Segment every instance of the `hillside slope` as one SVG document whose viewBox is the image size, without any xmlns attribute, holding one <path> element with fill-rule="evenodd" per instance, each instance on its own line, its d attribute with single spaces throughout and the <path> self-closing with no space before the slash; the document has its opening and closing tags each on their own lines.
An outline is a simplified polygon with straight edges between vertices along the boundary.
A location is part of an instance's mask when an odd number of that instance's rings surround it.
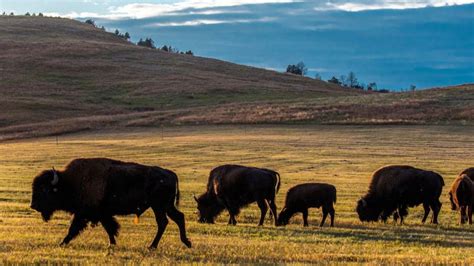
<svg viewBox="0 0 474 266">
<path fill-rule="evenodd" d="M 370 94 L 342 88 L 322 81 L 195 56 L 172 54 L 136 46 L 104 31 L 74 20 L 42 17 L 10 17 L 2 16 L 0 22 L 0 139 L 7 139 L 57 134 L 104 127 L 153 126 L 164 124 L 225 123 L 258 123 L 300 121 L 312 121 L 320 123 L 427 123 L 473 121 L 474 87 L 469 85 L 458 88 L 419 92 L 415 96 L 403 94 Z"/>
</svg>

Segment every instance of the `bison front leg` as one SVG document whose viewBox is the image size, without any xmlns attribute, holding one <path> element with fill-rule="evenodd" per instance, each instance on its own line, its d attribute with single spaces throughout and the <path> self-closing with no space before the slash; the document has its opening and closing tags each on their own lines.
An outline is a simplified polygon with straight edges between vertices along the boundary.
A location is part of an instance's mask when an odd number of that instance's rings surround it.
<svg viewBox="0 0 474 266">
<path fill-rule="evenodd" d="M 460 223 L 461 225 L 465 223 L 466 219 L 466 208 L 465 206 L 461 206 L 460 209 Z"/>
<path fill-rule="evenodd" d="M 153 208 L 154 213 L 158 228 L 157 233 L 152 243 L 149 248 L 152 249 L 156 249 L 157 246 L 167 226 L 168 222 L 168 220 L 166 216 L 166 212 L 162 210 L 160 210 Z"/>
<path fill-rule="evenodd" d="M 305 227 L 309 226 L 308 219 L 308 209 L 304 209 L 303 211 L 302 209 L 303 221 L 303 226 Z"/>
<path fill-rule="evenodd" d="M 60 242 L 60 246 L 64 246 L 68 244 L 73 239 L 82 231 L 86 228 L 87 224 L 87 220 L 82 217 L 81 216 L 76 214 L 74 216 L 69 229 L 68 233 L 61 243 Z"/>
<path fill-rule="evenodd" d="M 109 237 L 110 246 L 112 246 L 116 244 L 116 242 L 115 237 L 118 236 L 118 233 L 120 226 L 114 217 L 110 216 L 106 216 L 108 217 L 103 217 L 100 221 L 102 225 L 106 231 Z"/>
<path fill-rule="evenodd" d="M 231 225 L 236 225 L 237 223 L 235 216 L 235 214 L 233 214 L 233 213 L 229 211 L 229 219 L 228 224 Z"/>
<path fill-rule="evenodd" d="M 473 207 L 472 205 L 467 207 L 468 209 L 468 218 L 467 216 L 469 224 L 472 225 L 472 217 L 473 211 Z"/>
</svg>

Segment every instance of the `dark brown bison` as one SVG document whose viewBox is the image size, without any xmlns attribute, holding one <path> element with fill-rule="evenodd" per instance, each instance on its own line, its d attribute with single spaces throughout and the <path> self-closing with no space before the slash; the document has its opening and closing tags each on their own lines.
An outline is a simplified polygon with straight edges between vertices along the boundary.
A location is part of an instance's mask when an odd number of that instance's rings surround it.
<svg viewBox="0 0 474 266">
<path fill-rule="evenodd" d="M 263 225 L 264 219 L 269 206 L 275 222 L 277 221 L 275 198 L 280 186 L 280 177 L 278 173 L 272 170 L 259 168 L 236 165 L 224 165 L 213 169 L 210 173 L 207 186 L 207 191 L 195 199 L 199 213 L 199 222 L 214 223 L 215 218 L 226 208 L 230 215 L 229 224 L 236 225 L 237 223 L 235 217 L 239 214 L 241 208 L 256 201 L 261 211 L 261 217 L 258 225 Z"/>
<path fill-rule="evenodd" d="M 386 222 L 388 217 L 396 211 L 394 215 L 395 220 L 400 216 L 402 224 L 404 218 L 408 213 L 406 208 L 417 206 L 423 204 L 425 212 L 422 221 L 424 223 L 431 209 L 433 213 L 432 223 L 437 224 L 437 218 L 442 205 L 439 199 L 444 183 L 442 176 L 435 172 L 418 169 L 410 166 L 403 166 L 395 165 L 381 168 L 374 173 L 370 184 L 368 193 L 358 201 L 356 210 L 361 221 L 377 221 L 380 219 Z"/>
<path fill-rule="evenodd" d="M 462 171 L 458 176 L 459 177 L 464 175 L 468 176 L 471 180 L 472 181 L 474 182 L 474 167 L 472 168 L 468 168 Z M 457 210 L 458 208 L 457 204 L 453 201 L 452 194 L 451 192 L 452 188 L 448 194 L 450 201 L 452 210 Z M 462 216 L 461 219 L 463 218 Z"/>
<path fill-rule="evenodd" d="M 179 198 L 178 178 L 175 173 L 169 170 L 154 166 L 148 166 L 103 158 L 93 158 L 91 159 L 75 159 L 67 165 L 64 171 L 47 170 L 42 172 L 34 178 L 31 208 L 40 212 L 45 221 L 49 220 L 54 212 L 60 210 L 68 212 L 74 215 L 68 233 L 60 245 L 66 245 L 82 231 L 86 228 L 88 223 L 96 224 L 100 222 L 108 234 L 111 246 L 116 243 L 115 238 L 118 234 L 119 225 L 113 216 L 134 214 L 138 217 L 150 207 L 154 212 L 158 226 L 158 230 L 150 248 L 156 248 L 168 223 L 167 215 L 179 226 L 181 240 L 186 246 L 191 247 L 191 243 L 186 236 L 184 215 L 176 208 Z"/>
<path fill-rule="evenodd" d="M 474 207 L 474 183 L 469 176 L 465 174 L 461 174 L 458 178 L 455 179 L 453 183 L 449 192 L 449 196 L 452 208 L 452 210 L 460 210 L 460 224 L 464 224 L 468 220 L 470 225 L 472 222 L 472 211 Z"/>
<path fill-rule="evenodd" d="M 336 203 L 336 189 L 333 185 L 321 183 L 309 183 L 297 185 L 289 189 L 287 193 L 284 207 L 278 216 L 278 225 L 284 225 L 288 224 L 291 217 L 300 211 L 303 215 L 304 226 L 308 226 L 308 208 L 318 208 L 322 207 L 323 216 L 320 224 L 320 228 L 324 225 L 327 215 L 330 214 L 331 220 L 331 227 L 334 226 L 334 218 L 335 212 L 333 204 Z"/>
<path fill-rule="evenodd" d="M 466 175 L 473 181 L 474 181 L 474 167 L 470 168 L 468 168 L 462 171 L 459 175 L 460 176 L 465 174 Z"/>
</svg>

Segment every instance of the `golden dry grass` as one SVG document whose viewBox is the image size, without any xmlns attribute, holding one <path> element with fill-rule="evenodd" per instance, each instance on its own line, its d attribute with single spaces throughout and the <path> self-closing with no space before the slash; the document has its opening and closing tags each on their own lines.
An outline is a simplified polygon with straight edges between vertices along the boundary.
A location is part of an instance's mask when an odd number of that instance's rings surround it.
<svg viewBox="0 0 474 266">
<path fill-rule="evenodd" d="M 449 263 L 474 264 L 474 226 L 457 226 L 457 215 L 450 210 L 446 195 L 449 184 L 460 171 L 472 165 L 474 145 L 473 126 L 307 126 L 206 126 L 166 128 L 162 131 L 137 129 L 122 133 L 104 132 L 81 134 L 60 137 L 58 143 L 52 138 L 7 142 L 0 145 L 0 261 L 4 263 L 141 263 L 181 263 L 194 262 L 217 263 L 274 263 L 278 262 L 331 264 L 338 263 L 417 264 Z M 53 166 L 58 168 L 74 158 L 103 156 L 161 166 L 174 170 L 179 175 L 182 198 L 180 208 L 186 214 L 188 234 L 194 245 L 190 250 L 180 243 L 176 225 L 170 224 L 157 250 L 149 252 L 146 248 L 154 236 L 156 227 L 151 211 L 146 212 L 138 225 L 134 225 L 132 216 L 119 217 L 122 227 L 117 246 L 110 254 L 107 250 L 108 240 L 102 227 L 89 228 L 66 248 L 57 247 L 68 228 L 70 215 L 58 212 L 50 223 L 43 223 L 39 214 L 29 209 L 31 179 L 41 170 Z M 289 226 L 276 228 L 267 220 L 264 227 L 257 227 L 258 209 L 253 205 L 243 210 L 235 227 L 226 225 L 227 213 L 222 214 L 215 225 L 203 225 L 196 222 L 195 203 L 191 196 L 204 191 L 208 173 L 213 167 L 226 163 L 235 163 L 272 168 L 279 171 L 282 177 L 282 186 L 277 198 L 278 208 L 282 207 L 286 189 L 298 183 L 313 181 L 326 182 L 337 185 L 336 228 L 319 228 L 320 210 L 310 210 L 310 227 L 303 229 L 301 216 L 295 217 Z M 408 164 L 437 171 L 443 175 L 446 185 L 441 199 L 444 205 L 440 215 L 440 226 L 421 224 L 422 207 L 411 209 L 405 225 L 383 224 L 364 224 L 359 222 L 354 211 L 356 200 L 366 192 L 371 173 L 386 164 Z"/>
</svg>

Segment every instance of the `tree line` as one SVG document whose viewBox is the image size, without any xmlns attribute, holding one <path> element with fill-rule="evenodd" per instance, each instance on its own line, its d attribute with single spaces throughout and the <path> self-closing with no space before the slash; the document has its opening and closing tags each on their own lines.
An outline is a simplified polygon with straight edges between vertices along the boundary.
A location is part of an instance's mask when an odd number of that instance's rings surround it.
<svg viewBox="0 0 474 266">
<path fill-rule="evenodd" d="M 172 53 L 191 55 L 195 55 L 194 54 L 191 50 L 184 51 L 180 51 L 176 48 L 171 46 L 172 45 L 163 45 L 162 47 L 158 48 L 155 45 L 155 41 L 151 38 L 140 38 L 136 45 L 149 48 L 152 49 L 159 49 L 159 50 Z M 117 29 L 113 32 L 116 36 L 125 40 L 130 41 L 131 37 L 129 33 L 128 32 L 122 33 Z M 99 27 L 95 24 L 95 21 L 91 19 L 89 19 L 84 22 L 95 27 Z M 105 31 L 105 27 L 101 26 L 100 28 Z"/>
<path fill-rule="evenodd" d="M 25 16 L 34 16 L 32 17 L 37 16 L 42 17 L 44 16 L 43 13 L 37 13 L 39 14 L 33 13 L 31 14 L 28 12 L 23 15 Z M 10 12 L 8 15 L 5 11 L 2 14 L 2 16 L 15 16 L 14 12 Z"/>
<path fill-rule="evenodd" d="M 359 81 L 356 75 L 352 70 L 346 75 L 340 75 L 338 79 L 336 76 L 332 76 L 327 82 L 338 85 L 342 87 L 371 91 L 375 92 L 386 93 L 390 92 L 390 90 L 385 88 L 379 89 L 377 86 L 376 82 L 371 82 L 367 84 Z M 298 75 L 305 76 L 307 75 L 308 69 L 304 63 L 305 62 L 300 62 L 296 64 L 291 64 L 287 66 L 286 72 L 292 74 Z M 401 89 L 401 91 L 416 91 L 416 85 L 411 85 L 406 89 Z M 322 79 L 319 73 L 316 73 L 314 79 L 322 80 Z"/>
</svg>

